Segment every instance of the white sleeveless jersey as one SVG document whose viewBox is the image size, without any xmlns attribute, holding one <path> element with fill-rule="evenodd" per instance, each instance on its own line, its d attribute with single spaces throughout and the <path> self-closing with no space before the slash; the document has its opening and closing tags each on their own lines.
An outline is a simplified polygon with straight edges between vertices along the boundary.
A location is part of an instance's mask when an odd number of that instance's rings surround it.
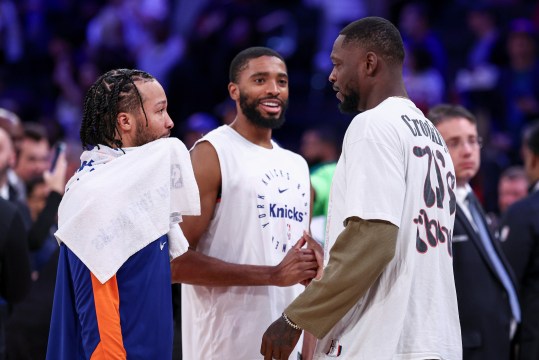
<svg viewBox="0 0 539 360">
<path fill-rule="evenodd" d="M 328 217 L 326 248 L 327 253 L 343 229 L 343 220 L 355 216 L 365 219 L 380 219 L 399 226 L 395 256 L 369 290 L 317 345 L 315 359 L 392 360 L 442 359 L 457 360 L 462 359 L 460 329 L 453 273 L 451 243 L 456 206 L 454 166 L 444 141 L 432 123 L 407 99 L 392 97 L 370 110 L 356 116 L 350 125 L 343 141 L 343 150 L 333 178 Z"/>
<path fill-rule="evenodd" d="M 201 141 L 209 141 L 217 151 L 222 177 L 222 192 L 208 230 L 200 240 L 197 250 L 207 255 L 232 263 L 258 265 L 277 265 L 308 228 L 310 212 L 310 186 L 308 166 L 303 158 L 296 154 L 283 149 L 273 142 L 273 149 L 267 149 L 251 143 L 226 124 L 209 133 Z M 182 289 L 182 338 L 183 358 L 187 360 L 209 359 L 237 359 L 242 360 L 261 359 L 260 348 L 262 336 L 267 327 L 278 318 L 289 303 L 304 290 L 302 285 L 288 287 L 264 286 L 220 287 L 195 286 L 183 284 Z M 297 349 L 289 359 L 297 359 Z M 301 340 L 297 348 L 301 348 Z"/>
</svg>

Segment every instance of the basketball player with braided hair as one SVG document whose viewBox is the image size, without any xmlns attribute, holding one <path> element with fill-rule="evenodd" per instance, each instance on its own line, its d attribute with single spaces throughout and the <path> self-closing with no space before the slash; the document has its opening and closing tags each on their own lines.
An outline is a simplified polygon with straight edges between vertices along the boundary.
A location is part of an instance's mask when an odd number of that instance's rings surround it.
<svg viewBox="0 0 539 360">
<path fill-rule="evenodd" d="M 86 94 L 80 136 L 85 151 L 81 156 L 81 166 L 68 182 L 59 210 L 58 230 L 55 235 L 60 245 L 60 253 L 48 347 L 47 359 L 170 359 L 172 355 L 173 328 L 170 261 L 187 250 L 188 244 L 178 225 L 183 215 L 198 215 L 200 211 L 199 195 L 187 149 L 178 139 L 168 137 L 174 124 L 167 112 L 167 99 L 163 88 L 152 75 L 138 70 L 118 69 L 105 73 L 92 85 Z"/>
</svg>

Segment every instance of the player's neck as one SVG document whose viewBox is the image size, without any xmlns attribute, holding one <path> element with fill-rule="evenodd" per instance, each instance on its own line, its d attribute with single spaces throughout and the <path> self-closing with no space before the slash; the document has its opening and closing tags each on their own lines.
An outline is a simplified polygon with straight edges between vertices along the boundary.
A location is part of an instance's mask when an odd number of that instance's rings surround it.
<svg viewBox="0 0 539 360">
<path fill-rule="evenodd" d="M 272 130 L 267 128 L 263 128 L 255 125 L 245 118 L 237 117 L 230 125 L 230 127 L 240 134 L 244 138 L 256 145 L 270 149 L 274 147 L 271 142 Z"/>
</svg>

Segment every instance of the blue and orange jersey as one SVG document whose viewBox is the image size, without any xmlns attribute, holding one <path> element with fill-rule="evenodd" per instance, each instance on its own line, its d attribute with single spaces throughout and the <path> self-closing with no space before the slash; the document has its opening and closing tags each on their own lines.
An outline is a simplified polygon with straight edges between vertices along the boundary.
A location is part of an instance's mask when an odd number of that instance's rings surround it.
<svg viewBox="0 0 539 360">
<path fill-rule="evenodd" d="M 129 258 L 112 278 L 102 285 L 75 254 L 65 244 L 61 245 L 47 353 L 47 359 L 56 360 L 91 359 L 172 359 L 173 326 L 171 284 L 168 238 L 164 235 Z"/>
</svg>

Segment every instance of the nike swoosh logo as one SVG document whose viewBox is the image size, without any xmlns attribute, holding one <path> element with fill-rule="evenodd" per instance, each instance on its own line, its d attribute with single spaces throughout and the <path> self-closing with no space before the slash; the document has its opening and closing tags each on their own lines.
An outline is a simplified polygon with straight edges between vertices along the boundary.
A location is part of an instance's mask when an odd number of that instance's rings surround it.
<svg viewBox="0 0 539 360">
<path fill-rule="evenodd" d="M 160 243 L 160 250 L 164 250 L 163 249 L 166 243 L 166 241 L 162 243 Z"/>
<path fill-rule="evenodd" d="M 278 192 L 281 193 L 283 193 L 288 190 L 288 188 L 280 190 L 282 189 L 278 188 Z"/>
</svg>

